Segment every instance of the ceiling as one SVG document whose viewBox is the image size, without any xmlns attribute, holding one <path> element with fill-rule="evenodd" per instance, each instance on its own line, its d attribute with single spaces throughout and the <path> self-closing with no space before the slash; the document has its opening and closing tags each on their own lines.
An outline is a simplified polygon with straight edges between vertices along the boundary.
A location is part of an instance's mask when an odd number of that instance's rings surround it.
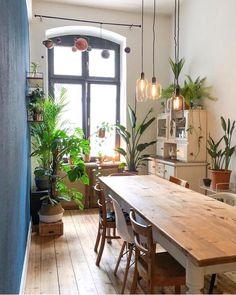
<svg viewBox="0 0 236 295">
<path fill-rule="evenodd" d="M 104 9 L 111 9 L 129 12 L 131 11 L 134 12 L 140 12 L 141 10 L 141 5 L 142 1 L 140 0 L 36 0 L 39 2 L 49 2 L 53 3 L 70 4 L 74 5 L 90 7 Z M 173 12 L 174 4 L 174 0 L 156 0 L 157 13 L 168 14 L 172 14 Z M 149 13 L 153 11 L 153 0 L 144 0 L 144 7 L 145 13 Z"/>
</svg>

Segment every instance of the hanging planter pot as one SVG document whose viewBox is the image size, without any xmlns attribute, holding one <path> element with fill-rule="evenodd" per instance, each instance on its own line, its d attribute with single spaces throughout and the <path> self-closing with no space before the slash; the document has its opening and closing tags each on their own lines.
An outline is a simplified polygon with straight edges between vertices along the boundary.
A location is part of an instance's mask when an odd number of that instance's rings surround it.
<svg viewBox="0 0 236 295">
<path fill-rule="evenodd" d="M 100 138 L 104 138 L 105 136 L 106 129 L 104 128 L 100 128 L 98 132 L 98 137 Z"/>
</svg>

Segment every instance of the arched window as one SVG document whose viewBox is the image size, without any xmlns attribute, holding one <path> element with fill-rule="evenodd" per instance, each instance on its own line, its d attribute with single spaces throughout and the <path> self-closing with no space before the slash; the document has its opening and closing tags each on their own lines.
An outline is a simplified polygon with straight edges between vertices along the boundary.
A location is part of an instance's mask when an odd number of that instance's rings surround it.
<svg viewBox="0 0 236 295">
<path fill-rule="evenodd" d="M 86 138 L 90 137 L 91 147 L 91 156 L 96 156 L 100 153 L 109 156 L 113 156 L 115 147 L 119 145 L 119 138 L 113 130 L 105 141 L 98 138 L 96 133 L 98 126 L 101 126 L 103 122 L 111 124 L 120 123 L 120 45 L 114 42 L 99 37 L 79 35 L 81 37 L 86 39 L 91 47 L 91 51 L 87 51 L 83 52 L 79 51 L 73 52 L 72 48 L 75 39 L 78 35 L 68 35 L 66 36 L 59 36 L 51 38 L 55 44 L 53 49 L 48 50 L 49 88 L 49 94 L 57 97 L 62 87 L 67 88 L 67 110 L 64 114 L 64 119 L 66 119 L 72 127 L 81 127 L 84 131 Z M 109 50 L 110 58 L 103 58 L 101 54 L 104 49 Z"/>
</svg>

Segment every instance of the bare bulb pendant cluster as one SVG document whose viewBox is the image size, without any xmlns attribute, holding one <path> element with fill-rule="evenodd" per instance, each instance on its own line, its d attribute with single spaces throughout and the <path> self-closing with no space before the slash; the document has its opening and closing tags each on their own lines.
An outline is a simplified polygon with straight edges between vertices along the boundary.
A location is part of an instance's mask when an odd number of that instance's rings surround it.
<svg viewBox="0 0 236 295">
<path fill-rule="evenodd" d="M 176 70 L 178 70 L 174 83 L 175 87 L 175 91 L 171 99 L 172 103 L 172 112 L 176 112 L 179 111 L 184 110 L 184 98 L 181 94 L 181 90 L 179 84 L 178 79 L 181 68 L 181 62 L 179 59 L 179 21 L 180 9 L 180 5 L 179 0 L 175 0 L 175 15 L 174 22 L 175 26 L 174 30 L 175 36 L 174 35 L 175 45 L 175 65 L 179 68 Z M 172 113 L 172 117 L 174 117 L 173 115 Z"/>
<path fill-rule="evenodd" d="M 148 82 L 145 78 L 143 67 L 143 25 L 144 5 L 144 0 L 142 0 L 142 41 L 141 43 L 142 47 L 141 54 L 142 66 L 142 70 L 140 79 L 137 80 L 136 85 L 136 100 L 140 102 L 146 101 L 148 99 L 152 100 L 156 100 L 160 98 L 161 94 L 161 86 L 157 81 L 156 77 L 155 76 L 155 30 L 156 10 L 156 0 L 153 0 L 154 5 L 153 14 L 153 76 L 151 81 L 149 84 Z"/>
</svg>

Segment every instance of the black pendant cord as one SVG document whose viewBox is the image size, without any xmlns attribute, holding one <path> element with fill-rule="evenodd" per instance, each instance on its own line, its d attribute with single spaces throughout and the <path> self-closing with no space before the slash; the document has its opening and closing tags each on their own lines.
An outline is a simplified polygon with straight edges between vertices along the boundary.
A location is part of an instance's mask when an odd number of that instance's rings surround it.
<svg viewBox="0 0 236 295">
<path fill-rule="evenodd" d="M 144 29 L 143 31 L 144 14 L 144 0 L 142 0 L 142 13 L 141 28 L 142 30 L 141 35 L 141 64 L 142 62 L 141 67 L 141 71 L 143 74 L 144 70 L 144 60 L 143 62 L 144 56 L 144 52 L 143 37 L 143 33 Z"/>
<path fill-rule="evenodd" d="M 54 19 L 70 21 L 80 22 L 89 23 L 105 25 L 119 26 L 123 26 L 133 28 L 131 27 L 137 28 L 141 28 L 141 25 L 139 24 L 133 24 L 119 23 L 107 22 L 103 22 L 88 20 L 80 19 L 68 18 L 55 16 L 41 15 L 36 14 L 33 16 L 38 17 L 41 19 L 44 18 L 50 19 Z"/>
<path fill-rule="evenodd" d="M 177 42 L 177 0 L 175 0 L 175 4 L 174 19 L 174 37 L 175 53 L 175 63 L 176 65 L 178 61 L 177 58 L 177 45 L 178 47 Z M 174 84 L 175 86 L 178 85 L 178 77 L 177 79 L 175 74 L 174 77 Z"/>
<path fill-rule="evenodd" d="M 155 77 L 155 26 L 156 10 L 156 0 L 154 0 L 154 6 L 153 21 L 153 77 Z"/>
<path fill-rule="evenodd" d="M 179 64 L 179 30 L 180 32 L 179 28 L 180 10 L 180 5 L 179 0 L 175 0 L 175 4 L 174 21 L 174 35 L 175 53 L 175 63 L 176 65 Z M 178 75 L 176 79 L 176 77 L 174 77 L 174 84 L 175 86 L 179 86 L 178 81 Z"/>
</svg>

